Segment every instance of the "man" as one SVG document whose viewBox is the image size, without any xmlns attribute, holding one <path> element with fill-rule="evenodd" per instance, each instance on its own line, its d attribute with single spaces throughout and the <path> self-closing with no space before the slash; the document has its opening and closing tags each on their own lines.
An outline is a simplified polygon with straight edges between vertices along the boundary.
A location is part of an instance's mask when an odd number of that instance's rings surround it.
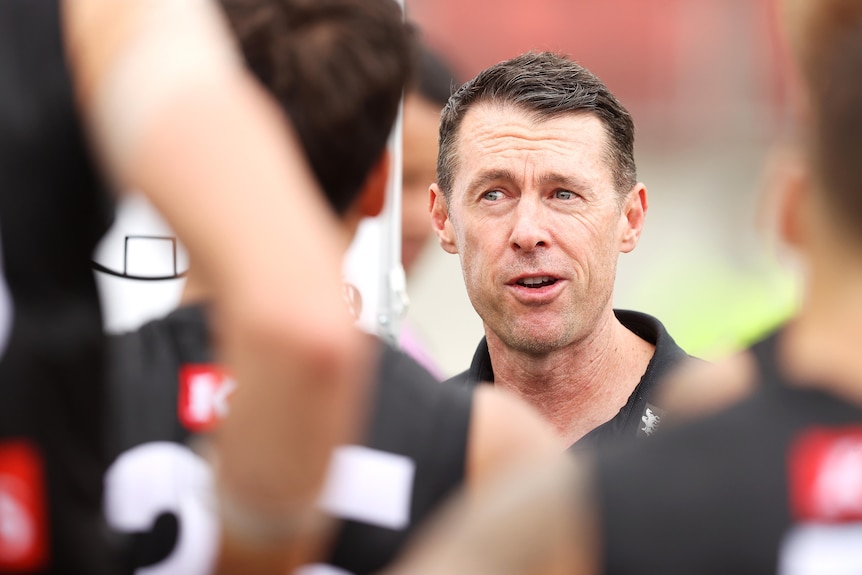
<svg viewBox="0 0 862 575">
<path fill-rule="evenodd" d="M 618 451 L 601 453 L 592 468 L 547 469 L 516 488 L 504 487 L 508 500 L 488 496 L 459 532 L 438 533 L 437 546 L 426 548 L 442 559 L 405 564 L 403 573 L 460 572 L 504 574 L 519 572 L 608 573 L 711 573 L 857 574 L 862 566 L 862 362 L 859 355 L 862 234 L 857 223 L 862 215 L 862 166 L 857 159 L 862 148 L 862 4 L 856 0 L 785 0 L 786 28 L 803 85 L 800 98 L 803 141 L 796 161 L 787 166 L 778 208 L 779 233 L 805 262 L 805 296 L 798 312 L 786 325 L 712 374 L 722 393 L 707 392 L 696 409 L 720 411 L 670 430 L 646 446 L 625 446 Z M 530 522 L 495 529 L 487 519 L 522 510 L 530 514 Z M 471 555 L 478 544 L 507 550 L 490 562 Z M 528 532 L 553 533 L 553 541 L 542 541 Z"/>
<path fill-rule="evenodd" d="M 548 53 L 529 53 L 488 68 L 455 92 L 443 112 L 439 136 L 438 182 L 430 187 L 432 222 L 444 251 L 459 255 L 469 298 L 483 321 L 486 335 L 475 353 L 470 369 L 452 379 L 472 387 L 485 380 L 519 395 L 538 408 L 569 446 L 586 437 L 592 441 L 608 436 L 651 435 L 657 428 L 663 411 L 651 401 L 657 381 L 686 356 L 655 317 L 611 308 L 617 257 L 634 249 L 640 236 L 647 208 L 647 188 L 636 180 L 633 152 L 633 123 L 628 113 L 594 74 L 566 58 Z"/>
<path fill-rule="evenodd" d="M 285 573 L 307 561 L 327 560 L 328 566 L 314 566 L 324 572 L 373 573 L 386 565 L 428 514 L 465 480 L 470 487 L 479 484 L 490 474 L 531 453 L 559 452 L 560 448 L 539 417 L 518 402 L 488 389 L 475 392 L 442 386 L 406 356 L 379 343 L 379 364 L 361 443 L 338 448 L 321 499 L 322 509 L 343 520 L 337 527 L 331 547 L 323 554 L 300 537 L 285 548 L 280 571 Z M 206 504 L 210 471 L 196 450 L 206 443 L 208 432 L 232 418 L 232 389 L 242 390 L 243 380 L 231 378 L 214 360 L 206 306 L 213 288 L 192 260 L 182 307 L 170 315 L 113 340 L 112 399 L 116 415 L 111 443 L 116 458 L 107 476 L 106 512 L 114 527 L 130 534 L 133 566 L 189 575 L 210 572 L 216 560 L 218 533 Z M 223 0 L 223 6 L 252 72 L 274 95 L 295 127 L 332 208 L 341 218 L 340 238 L 345 250 L 361 217 L 375 215 L 381 209 L 388 171 L 386 144 L 411 67 L 411 40 L 399 7 L 393 0 Z M 140 489 L 150 492 L 147 498 L 129 496 Z M 299 269 L 297 281 L 314 284 Z M 222 568 L 235 567 L 223 560 Z"/>
<path fill-rule="evenodd" d="M 241 422 L 247 406 L 288 395 L 310 416 L 318 416 L 317 425 L 302 430 L 303 446 L 284 444 L 292 425 L 264 416 L 255 430 L 226 430 L 221 446 L 220 492 L 246 527 L 265 528 L 272 514 L 284 521 L 319 483 L 334 440 L 344 441 L 344 421 L 361 389 L 360 344 L 343 316 L 332 311 L 338 295 L 337 266 L 326 230 L 331 223 L 313 193 L 314 185 L 292 140 L 280 124 L 272 122 L 271 104 L 243 73 L 211 7 L 204 4 L 134 0 L 118 4 L 99 1 L 11 0 L 0 3 L 0 223 L 3 238 L 0 292 L 0 572 L 113 573 L 117 564 L 101 515 L 101 484 L 105 466 L 101 320 L 89 260 L 93 247 L 110 220 L 110 201 L 101 196 L 100 170 L 120 185 L 145 187 L 217 286 L 213 297 L 219 316 L 237 337 L 224 343 L 232 367 L 250 383 L 236 410 Z M 291 260 L 319 279 L 321 288 L 298 306 L 279 298 L 295 288 L 285 259 L 267 246 L 296 237 L 319 239 L 321 252 Z M 278 439 L 280 449 L 261 471 L 258 449 L 236 448 L 262 427 L 271 435 L 257 446 L 265 452 Z M 189 165 L 213 163 L 209 170 L 191 174 L 176 168 L 178 147 Z M 308 463 L 280 474 L 277 487 L 267 481 L 284 459 Z M 278 509 L 261 514 L 255 498 L 268 498 Z M 239 526 L 226 517 L 227 540 L 233 540 Z M 94 165 L 89 142 L 97 147 L 101 170 Z M 293 201 L 285 202 L 282 190 L 293 189 Z M 205 193 L 207 204 L 188 210 Z M 249 206 L 235 205 L 241 190 Z M 250 250 L 239 258 L 232 248 Z"/>
</svg>

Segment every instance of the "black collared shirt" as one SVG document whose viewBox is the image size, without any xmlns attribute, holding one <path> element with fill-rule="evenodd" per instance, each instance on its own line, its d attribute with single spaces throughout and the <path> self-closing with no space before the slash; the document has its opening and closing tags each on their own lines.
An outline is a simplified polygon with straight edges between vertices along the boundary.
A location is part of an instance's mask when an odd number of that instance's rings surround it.
<svg viewBox="0 0 862 575">
<path fill-rule="evenodd" d="M 648 436 L 657 428 L 664 411 L 650 401 L 656 395 L 657 385 L 672 369 L 691 356 L 679 347 L 659 320 L 645 313 L 625 310 L 614 310 L 616 317 L 624 326 L 637 335 L 655 346 L 655 352 L 643 376 L 626 403 L 615 417 L 591 431 L 573 446 L 579 448 L 607 438 Z M 482 382 L 494 383 L 494 375 L 486 339 L 484 337 L 479 344 L 469 369 L 449 379 L 446 383 L 473 387 Z"/>
</svg>

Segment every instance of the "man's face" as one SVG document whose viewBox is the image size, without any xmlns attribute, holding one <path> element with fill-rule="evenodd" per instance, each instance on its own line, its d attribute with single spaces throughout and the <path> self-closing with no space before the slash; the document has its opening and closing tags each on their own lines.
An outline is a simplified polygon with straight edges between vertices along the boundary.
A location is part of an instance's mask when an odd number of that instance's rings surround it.
<svg viewBox="0 0 862 575">
<path fill-rule="evenodd" d="M 622 200 L 614 187 L 606 152 L 608 144 L 604 125 L 592 114 L 574 114 L 538 121 L 520 109 L 482 102 L 468 111 L 460 128 L 457 146 L 457 166 L 449 206 L 436 186 L 432 186 L 432 221 L 443 248 L 459 255 L 469 298 L 484 322 L 489 338 L 498 337 L 506 346 L 533 355 L 542 355 L 588 338 L 602 319 L 609 317 L 618 254 L 635 248 L 646 208 L 646 189 L 638 183 Z"/>
</svg>

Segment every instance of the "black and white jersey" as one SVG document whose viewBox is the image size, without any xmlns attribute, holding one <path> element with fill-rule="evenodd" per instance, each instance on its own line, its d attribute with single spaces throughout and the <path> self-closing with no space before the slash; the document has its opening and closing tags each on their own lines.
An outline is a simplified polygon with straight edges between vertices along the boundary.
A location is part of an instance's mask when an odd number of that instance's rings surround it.
<svg viewBox="0 0 862 575">
<path fill-rule="evenodd" d="M 188 306 L 147 324 L 138 331 L 111 338 L 112 465 L 106 479 L 106 512 L 113 527 L 129 535 L 129 553 L 135 568 L 148 567 L 162 573 L 196 575 L 210 572 L 218 546 L 218 531 L 211 498 L 213 480 L 210 469 L 194 448 L 229 410 L 230 394 L 238 383 L 213 362 L 204 306 Z M 306 566 L 302 575 L 347 573 L 358 574 L 378 572 L 393 559 L 420 522 L 463 480 L 472 401 L 471 390 L 444 387 L 411 358 L 381 342 L 379 366 L 364 443 L 337 448 L 320 501 L 321 507 L 342 520 L 326 564 Z"/>
<path fill-rule="evenodd" d="M 613 574 L 646 573 L 681 574 L 764 574 L 794 575 L 862 573 L 862 408 L 815 388 L 794 385 L 781 374 L 774 355 L 774 337 L 753 348 L 761 364 L 761 384 L 751 397 L 712 417 L 671 429 L 647 444 L 599 452 L 596 482 L 600 503 L 605 572 Z"/>
<path fill-rule="evenodd" d="M 57 0 L 3 0 L 0 4 L 0 572 L 105 574 L 115 571 L 101 514 L 102 480 L 106 464 L 103 446 L 103 345 L 101 317 L 96 288 L 89 263 L 95 244 L 110 224 L 110 206 L 92 164 L 76 112 L 64 53 Z"/>
</svg>

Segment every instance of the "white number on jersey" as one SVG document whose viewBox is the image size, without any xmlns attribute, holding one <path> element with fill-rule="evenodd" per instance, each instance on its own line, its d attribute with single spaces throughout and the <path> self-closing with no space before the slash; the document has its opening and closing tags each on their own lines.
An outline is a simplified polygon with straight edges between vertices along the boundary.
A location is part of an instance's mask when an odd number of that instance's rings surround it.
<svg viewBox="0 0 862 575">
<path fill-rule="evenodd" d="M 174 548 L 166 558 L 159 563 L 138 569 L 136 575 L 166 575 L 170 574 L 205 575 L 212 572 L 218 549 L 220 536 L 216 511 L 212 500 L 213 480 L 210 468 L 203 459 L 181 444 L 169 442 L 151 442 L 133 448 L 120 455 L 107 471 L 105 485 L 105 512 L 109 524 L 119 531 L 131 533 L 151 531 L 157 517 L 166 512 L 174 513 L 178 517 L 179 531 Z"/>
<path fill-rule="evenodd" d="M 179 525 L 179 533 L 173 549 L 162 561 L 137 570 L 135 575 L 206 575 L 212 572 L 220 541 L 217 515 L 213 498 L 213 476 L 208 464 L 184 445 L 171 442 L 152 442 L 137 446 L 121 454 L 107 471 L 105 485 L 105 512 L 109 523 L 113 528 L 126 533 L 152 532 L 157 518 L 168 511 L 176 515 Z M 348 445 L 336 448 L 319 505 L 332 515 L 394 529 L 402 529 L 408 526 L 416 463 L 410 458 L 360 446 Z M 318 564 L 301 568 L 295 575 L 351 575 L 342 570 Z"/>
</svg>

